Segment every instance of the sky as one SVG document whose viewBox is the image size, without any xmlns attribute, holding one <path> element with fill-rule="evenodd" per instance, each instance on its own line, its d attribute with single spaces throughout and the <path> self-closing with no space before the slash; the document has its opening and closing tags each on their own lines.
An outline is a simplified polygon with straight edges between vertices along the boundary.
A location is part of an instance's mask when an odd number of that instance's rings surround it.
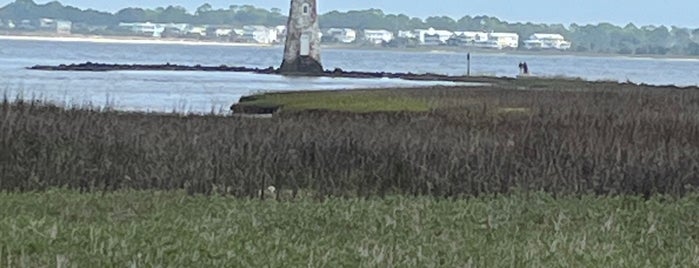
<svg viewBox="0 0 699 268">
<path fill-rule="evenodd" d="M 699 28 L 699 0 L 519 0 L 434 0 L 428 1 L 406 0 L 318 0 L 319 10 L 322 13 L 333 10 L 343 11 L 373 8 L 378 8 L 387 13 L 400 13 L 415 17 L 425 18 L 429 16 L 447 15 L 457 19 L 467 15 L 473 16 L 482 15 L 494 16 L 510 22 L 559 23 L 566 25 L 573 23 L 582 24 L 608 22 L 622 26 L 631 22 L 638 26 L 651 25 L 660 25 Z M 215 8 L 226 8 L 231 5 L 241 5 L 248 4 L 266 8 L 279 8 L 287 11 L 290 0 L 58 0 L 64 4 L 113 12 L 126 7 L 154 8 L 159 6 L 180 5 L 192 11 L 204 3 L 209 3 Z M 4 6 L 14 0 L 0 0 L 0 4 Z M 44 3 L 49 1 L 36 0 L 37 3 Z"/>
</svg>

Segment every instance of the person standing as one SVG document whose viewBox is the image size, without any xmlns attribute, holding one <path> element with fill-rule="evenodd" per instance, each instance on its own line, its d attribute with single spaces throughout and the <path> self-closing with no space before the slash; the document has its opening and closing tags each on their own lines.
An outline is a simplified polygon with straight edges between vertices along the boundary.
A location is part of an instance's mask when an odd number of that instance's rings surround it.
<svg viewBox="0 0 699 268">
<path fill-rule="evenodd" d="M 525 61 L 522 65 L 523 72 L 526 76 L 527 75 L 529 74 L 529 70 L 528 66 L 526 62 Z"/>
<path fill-rule="evenodd" d="M 522 62 L 520 62 L 518 66 L 519 66 L 519 75 L 522 75 L 523 73 L 523 67 L 524 69 L 523 65 L 524 66 Z"/>
</svg>

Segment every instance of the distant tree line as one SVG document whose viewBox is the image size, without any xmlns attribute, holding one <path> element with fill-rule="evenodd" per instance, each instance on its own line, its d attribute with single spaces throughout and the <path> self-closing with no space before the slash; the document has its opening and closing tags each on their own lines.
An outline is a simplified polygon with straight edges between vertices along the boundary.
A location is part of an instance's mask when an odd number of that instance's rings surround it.
<svg viewBox="0 0 699 268">
<path fill-rule="evenodd" d="M 634 55 L 638 54 L 671 55 L 699 55 L 699 29 L 659 26 L 645 26 L 641 27 L 631 24 L 622 27 L 606 23 L 594 25 L 582 25 L 574 24 L 567 26 L 558 24 L 511 23 L 487 16 L 465 16 L 457 20 L 446 16 L 438 16 L 422 19 L 400 14 L 386 14 L 379 8 L 345 12 L 334 11 L 320 15 L 321 28 L 383 29 L 394 31 L 432 28 L 455 31 L 459 30 L 482 31 L 517 32 L 523 40 L 534 33 L 558 33 L 573 42 L 573 50 L 581 52 L 608 53 Z M 160 7 L 155 9 L 126 8 L 114 13 L 103 12 L 90 9 L 84 10 L 75 7 L 65 6 L 56 1 L 45 4 L 37 4 L 32 0 L 18 0 L 0 9 L 0 19 L 9 19 L 16 20 L 46 18 L 70 20 L 77 24 L 112 27 L 121 22 L 132 22 L 183 23 L 207 25 L 261 25 L 274 26 L 286 23 L 286 14 L 280 9 L 267 10 L 249 5 L 232 5 L 227 8 L 214 9 L 210 4 L 204 4 L 191 13 L 181 6 Z"/>
<path fill-rule="evenodd" d="M 84 10 L 70 6 L 65 6 L 56 1 L 43 4 L 37 4 L 32 0 L 18 0 L 0 9 L 0 18 L 18 20 L 28 19 L 49 18 L 65 20 L 69 20 L 75 23 L 99 26 L 114 26 L 122 22 L 129 22 L 180 23 L 217 25 L 249 25 L 253 24 L 260 25 L 278 25 L 286 23 L 286 16 L 278 9 L 267 10 L 249 5 L 232 5 L 225 9 L 213 9 L 210 4 L 204 4 L 193 13 L 180 6 L 159 7 L 155 9 L 125 8 L 115 13 L 103 12 L 90 9 Z"/>
</svg>

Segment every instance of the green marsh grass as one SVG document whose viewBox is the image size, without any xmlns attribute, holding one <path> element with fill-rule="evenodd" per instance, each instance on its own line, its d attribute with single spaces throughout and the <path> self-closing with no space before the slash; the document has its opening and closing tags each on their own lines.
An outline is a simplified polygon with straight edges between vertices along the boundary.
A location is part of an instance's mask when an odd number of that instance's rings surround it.
<svg viewBox="0 0 699 268">
<path fill-rule="evenodd" d="M 431 109 L 430 105 L 424 100 L 380 90 L 351 90 L 347 91 L 330 91 L 308 92 L 276 93 L 272 93 L 262 94 L 253 100 L 248 102 L 243 103 L 243 105 L 258 105 L 264 107 L 279 107 L 283 110 L 299 111 L 302 110 L 329 110 L 361 113 L 374 112 L 425 112 Z"/>
<path fill-rule="evenodd" d="M 699 197 L 694 195 L 683 198 L 657 197 L 646 200 L 639 197 L 600 197 L 554 198 L 550 195 L 537 193 L 455 200 L 391 196 L 383 199 L 329 199 L 323 202 L 306 199 L 284 202 L 239 199 L 216 196 L 191 196 L 183 192 L 121 191 L 105 194 L 57 190 L 41 193 L 0 193 L 0 267 L 58 267 L 99 267 L 674 267 L 699 266 Z"/>
</svg>

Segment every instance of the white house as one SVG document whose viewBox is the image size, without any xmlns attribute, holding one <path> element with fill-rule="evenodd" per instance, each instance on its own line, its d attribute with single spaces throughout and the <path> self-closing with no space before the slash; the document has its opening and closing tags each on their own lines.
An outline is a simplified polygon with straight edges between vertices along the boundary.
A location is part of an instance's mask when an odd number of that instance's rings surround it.
<svg viewBox="0 0 699 268">
<path fill-rule="evenodd" d="M 245 30 L 241 28 L 234 28 L 233 30 L 233 34 L 234 33 L 236 34 L 234 35 L 241 36 L 245 33 Z"/>
<path fill-rule="evenodd" d="M 347 28 L 332 28 L 327 31 L 328 36 L 329 36 L 335 39 L 339 42 L 344 43 L 350 43 L 354 42 L 357 38 L 357 34 L 355 30 Z"/>
<path fill-rule="evenodd" d="M 275 28 L 277 32 L 277 39 L 281 41 L 286 39 L 287 31 L 287 26 L 285 25 L 279 25 L 275 27 Z"/>
<path fill-rule="evenodd" d="M 392 41 L 394 39 L 394 35 L 392 32 L 385 30 L 375 30 L 368 29 L 364 30 L 364 40 L 368 41 L 375 44 L 379 44 Z"/>
<path fill-rule="evenodd" d="M 39 20 L 40 26 L 41 29 L 51 31 L 60 34 L 70 34 L 72 30 L 72 21 L 56 20 L 47 18 L 43 18 Z"/>
<path fill-rule="evenodd" d="M 494 32 L 489 34 L 488 35 L 488 43 L 491 47 L 499 49 L 514 48 L 519 48 L 519 35 L 515 33 L 498 33 Z"/>
<path fill-rule="evenodd" d="M 458 31 L 454 32 L 455 37 L 456 36 L 460 36 L 464 38 L 464 40 L 471 41 L 478 41 L 487 40 L 488 38 L 488 33 L 484 32 L 472 31 Z"/>
<path fill-rule="evenodd" d="M 436 45 L 446 43 L 454 34 L 453 32 L 445 30 L 436 30 L 433 28 L 425 30 L 423 29 L 415 30 L 415 36 L 417 37 L 421 44 L 426 45 Z"/>
<path fill-rule="evenodd" d="M 228 37 L 232 35 L 233 31 L 233 29 L 227 28 L 217 28 L 215 31 L 216 36 L 219 37 Z"/>
<path fill-rule="evenodd" d="M 417 38 L 417 36 L 414 31 L 400 31 L 398 32 L 398 36 L 399 38 L 403 38 L 410 39 Z"/>
<path fill-rule="evenodd" d="M 55 25 L 55 20 L 47 18 L 41 18 L 39 21 L 39 27 L 42 28 L 47 28 L 54 27 Z"/>
<path fill-rule="evenodd" d="M 72 30 L 72 23 L 71 21 L 57 20 L 56 23 L 56 28 L 55 26 L 56 33 L 61 34 L 71 34 Z"/>
<path fill-rule="evenodd" d="M 530 49 L 551 49 L 566 50 L 571 48 L 572 43 L 566 40 L 562 35 L 558 34 L 548 34 L 536 33 L 531 35 L 528 40 L 524 41 L 525 48 Z"/>
<path fill-rule="evenodd" d="M 188 35 L 189 34 L 202 36 L 206 36 L 207 34 L 207 27 L 199 26 L 195 26 L 190 28 L 187 30 Z"/>
<path fill-rule="evenodd" d="M 147 35 L 155 37 L 161 37 L 163 32 L 165 31 L 165 27 L 160 25 L 149 22 L 143 23 L 139 22 L 137 23 L 120 23 L 118 27 L 130 29 L 133 32 L 139 34 Z"/>
<path fill-rule="evenodd" d="M 286 35 L 287 30 L 287 26 L 285 25 L 277 25 L 279 26 L 275 26 L 275 30 L 279 33 L 277 34 Z"/>
<path fill-rule="evenodd" d="M 477 44 L 488 40 L 488 35 L 486 32 L 464 31 L 456 31 L 450 39 L 451 45 L 468 46 L 476 46 Z"/>
<path fill-rule="evenodd" d="M 279 39 L 278 38 L 278 33 L 276 28 L 268 28 L 264 26 L 254 25 L 252 26 L 243 26 L 244 31 L 242 35 L 243 39 L 248 42 L 264 44 L 268 44 L 277 43 Z"/>
<path fill-rule="evenodd" d="M 166 28 L 170 28 L 175 29 L 181 32 L 186 32 L 190 27 L 190 25 L 185 23 L 168 23 L 166 24 L 159 24 L 159 26 Z"/>
</svg>

